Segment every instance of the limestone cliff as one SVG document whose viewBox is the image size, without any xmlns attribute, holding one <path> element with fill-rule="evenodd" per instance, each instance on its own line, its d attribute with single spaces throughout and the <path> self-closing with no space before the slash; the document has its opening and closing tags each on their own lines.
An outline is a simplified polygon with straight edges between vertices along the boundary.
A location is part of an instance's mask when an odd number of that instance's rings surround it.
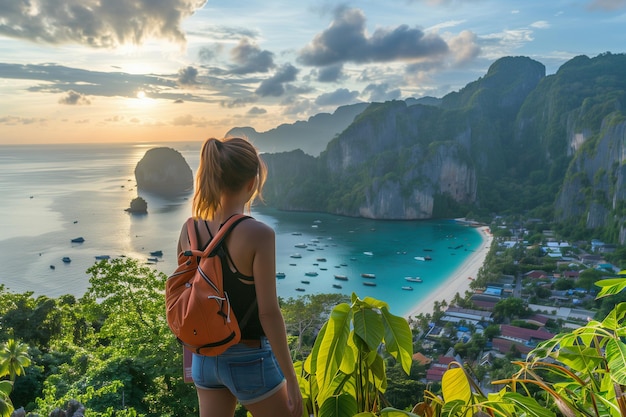
<svg viewBox="0 0 626 417">
<path fill-rule="evenodd" d="M 605 53 L 593 58 L 581 56 L 568 61 L 555 74 L 546 76 L 543 64 L 525 57 L 507 57 L 494 62 L 485 76 L 440 99 L 424 101 L 413 100 L 372 103 L 315 158 L 299 151 L 265 156 L 269 164 L 268 203 L 278 208 L 293 210 L 316 210 L 345 215 L 384 219 L 423 219 L 439 217 L 460 217 L 468 214 L 521 213 L 567 224 L 571 228 L 598 231 L 597 237 L 612 241 L 626 242 L 626 114 L 626 55 Z"/>
<path fill-rule="evenodd" d="M 173 197 L 190 193 L 193 188 L 193 175 L 191 170 L 181 153 L 171 148 L 161 147 L 148 150 L 144 156 L 138 163 L 135 169 L 135 174 L 138 190 L 143 191 L 147 191 L 165 197 Z"/>
</svg>

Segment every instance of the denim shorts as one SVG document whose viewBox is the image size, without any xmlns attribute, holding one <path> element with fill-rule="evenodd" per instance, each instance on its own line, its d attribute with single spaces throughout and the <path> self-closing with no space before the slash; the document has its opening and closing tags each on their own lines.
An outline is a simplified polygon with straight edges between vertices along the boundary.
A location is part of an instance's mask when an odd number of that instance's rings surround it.
<svg viewBox="0 0 626 417">
<path fill-rule="evenodd" d="M 192 366 L 192 376 L 194 383 L 198 389 L 219 389 L 228 388 L 241 404 L 249 404 L 257 402 L 269 397 L 279 390 L 285 382 L 284 376 L 273 353 L 266 337 L 261 337 L 260 347 L 250 347 L 244 344 L 233 345 L 223 353 L 217 356 L 206 356 L 193 353 Z"/>
</svg>

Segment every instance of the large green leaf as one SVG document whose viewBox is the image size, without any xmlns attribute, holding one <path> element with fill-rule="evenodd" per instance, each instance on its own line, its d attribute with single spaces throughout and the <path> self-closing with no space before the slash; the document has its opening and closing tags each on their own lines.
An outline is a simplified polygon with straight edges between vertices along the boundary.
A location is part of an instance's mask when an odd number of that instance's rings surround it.
<svg viewBox="0 0 626 417">
<path fill-rule="evenodd" d="M 610 339 L 606 345 L 606 355 L 609 369 L 611 373 L 611 378 L 617 383 L 621 385 L 626 385 L 626 344 L 616 339 Z"/>
<path fill-rule="evenodd" d="M 570 346 L 569 348 L 561 348 L 558 353 L 558 360 L 576 372 L 591 372 L 604 361 L 604 357 L 599 353 L 597 349 L 589 347 L 582 347 L 576 351 L 572 351 Z"/>
<path fill-rule="evenodd" d="M 308 373 L 313 375 L 316 373 L 317 365 L 317 357 L 319 352 L 319 348 L 324 337 L 325 332 L 329 322 L 325 322 L 318 334 L 311 352 L 306 359 L 304 365 L 304 371 Z"/>
<path fill-rule="evenodd" d="M 413 351 L 412 334 L 408 322 L 402 317 L 391 314 L 388 309 L 385 307 L 381 309 L 385 333 L 384 337 L 386 350 L 397 360 L 401 363 L 403 369 L 407 375 L 410 373 Z"/>
<path fill-rule="evenodd" d="M 596 285 L 603 288 L 601 290 L 598 294 L 596 298 L 599 298 L 610 295 L 614 295 L 622 291 L 626 286 L 626 279 L 622 278 L 611 278 L 609 279 L 600 280 L 595 282 L 595 286 Z"/>
<path fill-rule="evenodd" d="M 367 346 L 372 351 L 377 351 L 383 340 L 384 328 L 380 314 L 370 308 L 359 308 L 355 310 L 353 309 L 354 332 Z"/>
<path fill-rule="evenodd" d="M 340 395 L 328 397 L 322 404 L 319 410 L 318 417 L 353 417 L 358 412 L 356 399 L 348 394 L 340 394 Z"/>
<path fill-rule="evenodd" d="M 318 350 L 316 370 L 315 374 L 320 391 L 329 385 L 335 374 L 339 370 L 347 344 L 348 337 L 350 333 L 351 311 L 350 307 L 346 304 L 338 304 L 332 311 L 325 331 Z"/>
<path fill-rule="evenodd" d="M 466 373 L 463 368 L 457 367 L 448 369 L 443 375 L 441 384 L 443 397 L 446 403 L 458 400 L 462 401 L 465 404 L 469 404 L 471 397 L 471 387 Z"/>
<path fill-rule="evenodd" d="M 380 309 L 387 308 L 388 310 L 388 303 L 368 296 L 367 296 L 363 299 L 363 303 L 373 308 Z"/>
<path fill-rule="evenodd" d="M 552 417 L 556 414 L 538 403 L 534 398 L 521 395 L 519 393 L 511 392 L 507 392 L 502 395 L 502 399 L 514 405 L 516 409 L 520 410 L 523 412 L 515 415 L 524 415 L 530 417 Z"/>
<path fill-rule="evenodd" d="M 419 417 L 419 416 L 410 412 L 396 409 L 388 407 L 381 410 L 380 416 L 383 417 Z"/>
<path fill-rule="evenodd" d="M 623 327 L 622 322 L 626 314 L 626 303 L 618 303 L 609 313 L 602 322 L 602 327 L 615 331 Z"/>
<path fill-rule="evenodd" d="M 372 383 L 376 386 L 379 391 L 384 393 L 386 391 L 387 387 L 386 367 L 383 359 L 381 355 L 376 355 L 374 360 L 371 364 L 369 369 L 370 369 L 373 379 Z"/>
</svg>

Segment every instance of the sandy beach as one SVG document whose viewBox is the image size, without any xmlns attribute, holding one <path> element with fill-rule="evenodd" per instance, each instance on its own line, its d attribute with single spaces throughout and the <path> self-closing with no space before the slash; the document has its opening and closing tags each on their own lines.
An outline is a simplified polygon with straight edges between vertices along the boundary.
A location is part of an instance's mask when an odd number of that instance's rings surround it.
<svg viewBox="0 0 626 417">
<path fill-rule="evenodd" d="M 490 232 L 487 226 L 478 228 L 482 237 L 482 241 L 480 247 L 451 275 L 449 279 L 442 283 L 436 290 L 431 293 L 406 315 L 407 318 L 422 314 L 432 314 L 434 301 L 443 301 L 450 302 L 454 297 L 457 292 L 463 296 L 467 290 L 470 290 L 470 285 L 471 281 L 469 277 L 475 278 L 484 262 L 486 256 L 490 249 L 493 237 Z"/>
</svg>

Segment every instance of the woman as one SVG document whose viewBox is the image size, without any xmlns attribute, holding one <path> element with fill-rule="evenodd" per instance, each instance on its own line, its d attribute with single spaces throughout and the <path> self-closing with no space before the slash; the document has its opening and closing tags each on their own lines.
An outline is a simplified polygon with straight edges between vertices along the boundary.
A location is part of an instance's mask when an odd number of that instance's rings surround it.
<svg viewBox="0 0 626 417">
<path fill-rule="evenodd" d="M 241 341 L 218 356 L 192 355 L 192 376 L 198 392 L 200 417 L 233 416 L 237 401 L 241 402 L 255 417 L 302 416 L 302 398 L 288 347 L 284 320 L 278 304 L 275 276 L 275 233 L 268 225 L 249 217 L 235 226 L 225 240 L 225 255 L 222 259 L 225 289 L 230 295 L 230 301 L 236 317 L 243 317 L 256 298 L 257 307 L 241 330 Z M 205 245 L 227 219 L 234 214 L 248 212 L 255 197 L 260 197 L 266 174 L 266 168 L 257 151 L 248 141 L 237 137 L 220 140 L 212 138 L 204 143 L 197 172 L 192 211 L 194 218 L 198 219 L 199 245 Z M 184 226 L 178 244 L 179 253 L 187 239 L 187 230 Z"/>
</svg>

